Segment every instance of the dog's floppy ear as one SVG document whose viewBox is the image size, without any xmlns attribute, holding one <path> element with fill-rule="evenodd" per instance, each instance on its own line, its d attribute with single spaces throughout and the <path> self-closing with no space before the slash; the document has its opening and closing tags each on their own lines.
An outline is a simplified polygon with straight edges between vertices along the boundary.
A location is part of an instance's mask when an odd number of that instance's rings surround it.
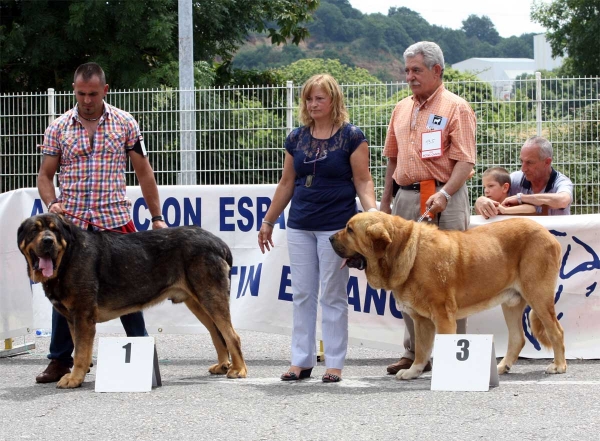
<svg viewBox="0 0 600 441">
<path fill-rule="evenodd" d="M 369 226 L 366 230 L 366 236 L 371 240 L 372 248 L 374 253 L 377 258 L 383 257 L 387 248 L 391 244 L 392 240 L 390 235 L 383 222 L 379 222 Z"/>
<path fill-rule="evenodd" d="M 61 237 L 61 241 L 66 241 L 66 243 L 72 242 L 73 238 L 73 229 L 72 231 L 73 225 L 62 215 L 58 215 L 57 213 L 56 217 L 58 218 L 59 222 L 56 223 L 60 233 Z"/>
<path fill-rule="evenodd" d="M 25 238 L 25 231 L 24 227 L 25 223 L 29 220 L 26 220 L 22 222 L 18 228 L 17 235 L 17 243 L 20 249 L 21 244 Z"/>
</svg>

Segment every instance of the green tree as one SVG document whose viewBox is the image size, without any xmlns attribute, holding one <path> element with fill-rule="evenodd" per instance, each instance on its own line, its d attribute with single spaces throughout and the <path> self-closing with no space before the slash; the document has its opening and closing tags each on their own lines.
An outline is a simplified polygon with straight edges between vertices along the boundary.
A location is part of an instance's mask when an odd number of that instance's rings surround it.
<svg viewBox="0 0 600 441">
<path fill-rule="evenodd" d="M 210 61 L 217 56 L 226 61 L 230 61 L 237 50 L 244 42 L 248 34 L 252 32 L 265 32 L 272 43 L 277 45 L 286 43 L 288 40 L 297 45 L 309 35 L 305 23 L 311 19 L 311 14 L 319 7 L 319 0 L 205 0 L 194 3 L 194 45 L 195 59 Z M 177 4 L 176 0 L 167 0 Z"/>
<path fill-rule="evenodd" d="M 500 36 L 491 20 L 488 16 L 483 16 L 479 17 L 476 15 L 470 14 L 466 20 L 462 21 L 462 28 L 466 34 L 467 38 L 476 38 L 483 42 L 486 42 L 495 45 L 500 41 Z"/>
<path fill-rule="evenodd" d="M 321 3 L 322 4 L 328 3 L 336 6 L 342 13 L 346 18 L 351 19 L 359 19 L 363 17 L 363 13 L 357 9 L 353 8 L 348 0 L 322 0 Z"/>
<path fill-rule="evenodd" d="M 330 3 L 323 3 L 315 13 L 314 16 L 314 28 L 310 26 L 311 35 L 318 35 L 321 41 L 351 41 L 353 37 L 353 30 L 347 26 L 346 19 L 338 7 Z"/>
<path fill-rule="evenodd" d="M 152 70 L 138 81 L 138 87 L 143 88 L 152 88 L 159 84 L 168 88 L 173 88 L 177 89 L 179 86 L 179 64 L 176 60 L 168 63 L 164 63 Z M 194 63 L 194 81 L 195 87 L 200 88 L 209 87 L 214 84 L 216 74 L 212 65 L 204 61 L 198 61 Z"/>
<path fill-rule="evenodd" d="M 367 17 L 367 24 L 364 29 L 364 36 L 362 45 L 364 50 L 377 50 L 385 47 L 385 39 L 386 17 L 382 15 L 374 15 Z"/>
<path fill-rule="evenodd" d="M 496 47 L 497 47 L 500 57 L 511 58 L 533 58 L 534 55 L 533 50 L 533 40 L 534 34 L 530 33 L 528 34 L 524 34 L 519 37 L 513 36 L 501 40 Z"/>
<path fill-rule="evenodd" d="M 448 63 L 453 63 L 465 60 L 468 58 L 468 52 L 469 45 L 464 32 L 444 28 L 439 37 L 435 40 L 438 41 L 440 46 L 443 51 L 445 61 Z"/>
<path fill-rule="evenodd" d="M 390 7 L 387 14 L 363 14 L 352 7 L 347 0 L 321 0 L 319 8 L 315 12 L 313 21 L 307 24 L 310 34 L 305 44 L 297 47 L 296 59 L 307 58 L 336 58 L 342 60 L 344 64 L 366 67 L 372 74 L 385 81 L 399 81 L 403 79 L 402 56 L 406 48 L 417 41 L 426 40 L 438 42 L 443 49 L 446 61 L 450 64 L 473 57 L 533 58 L 533 33 L 505 39 L 499 36 L 488 16 L 478 17 L 474 15 L 464 21 L 469 33 L 464 30 L 450 29 L 446 27 L 430 25 L 420 14 L 406 7 Z M 254 69 L 265 69 L 269 67 L 277 67 L 295 61 L 289 57 L 283 57 L 282 52 L 276 48 L 265 55 L 260 47 L 260 35 L 253 35 L 252 40 L 245 44 L 236 55 L 233 66 Z"/>
<path fill-rule="evenodd" d="M 178 59 L 177 0 L 123 1 L 101 0 L 1 0 L 0 5 L 0 87 L 2 91 L 43 90 L 50 87 L 65 91 L 71 87 L 73 70 L 84 61 L 96 61 L 103 66 L 113 89 L 153 85 L 152 80 L 169 74 L 164 72 L 160 75 L 152 74 L 154 70 L 164 68 L 167 72 Z M 195 60 L 211 62 L 218 58 L 227 68 L 234 54 L 250 32 L 265 32 L 272 43 L 277 45 L 290 41 L 296 45 L 309 34 L 304 24 L 319 4 L 318 0 L 205 0 L 193 3 Z"/>
<path fill-rule="evenodd" d="M 388 12 L 388 16 L 392 21 L 392 23 L 401 25 L 408 35 L 411 40 L 406 42 L 406 46 L 404 49 L 409 45 L 417 41 L 426 40 L 428 36 L 431 36 L 431 32 L 432 26 L 416 12 L 405 7 L 391 7 Z"/>
<path fill-rule="evenodd" d="M 3 0 L 0 4 L 0 87 L 2 91 L 44 90 L 50 86 L 63 91 L 71 88 L 73 72 L 78 65 L 87 61 L 96 61 L 104 67 L 112 87 L 130 87 L 136 84 L 136 80 L 149 72 L 161 62 L 171 62 L 176 56 L 176 43 L 177 21 L 172 2 L 121 2 L 72 0 L 68 1 L 39 0 L 34 2 L 21 0 Z"/>
<path fill-rule="evenodd" d="M 262 44 L 257 46 L 244 48 L 237 53 L 231 64 L 233 69 L 231 77 L 225 81 L 218 84 L 241 84 L 233 82 L 234 78 L 233 71 L 238 70 L 265 70 L 274 69 L 291 63 L 300 59 L 305 58 L 305 54 L 298 46 L 292 45 L 287 45 L 282 48 L 278 48 L 267 44 Z"/>
<path fill-rule="evenodd" d="M 553 56 L 568 56 L 572 75 L 596 76 L 600 74 L 600 52 L 598 48 L 600 40 L 600 5 L 597 0 L 554 0 L 550 3 L 534 2 L 531 14 L 532 19 L 547 29 L 546 38 L 550 44 Z"/>
<path fill-rule="evenodd" d="M 341 84 L 356 84 L 379 83 L 378 79 L 370 74 L 366 69 L 360 68 L 351 68 L 340 63 L 340 60 L 322 59 L 303 59 L 277 70 L 285 81 L 290 80 L 297 84 L 303 84 L 307 79 L 316 74 L 327 73 L 331 75 Z"/>
</svg>

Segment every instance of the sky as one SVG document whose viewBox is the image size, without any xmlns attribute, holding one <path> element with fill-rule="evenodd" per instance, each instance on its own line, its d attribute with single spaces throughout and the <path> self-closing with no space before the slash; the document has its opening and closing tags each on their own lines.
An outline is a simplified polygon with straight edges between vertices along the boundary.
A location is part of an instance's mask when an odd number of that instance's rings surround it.
<svg viewBox="0 0 600 441">
<path fill-rule="evenodd" d="M 390 7 L 405 7 L 419 13 L 429 24 L 455 29 L 461 29 L 463 20 L 472 14 L 480 17 L 485 15 L 490 18 L 501 37 L 519 36 L 525 33 L 543 33 L 545 29 L 541 25 L 530 20 L 530 10 L 533 0 L 423 0 L 415 2 L 408 2 L 404 0 L 348 0 L 352 7 L 364 13 L 381 13 L 386 15 Z"/>
</svg>

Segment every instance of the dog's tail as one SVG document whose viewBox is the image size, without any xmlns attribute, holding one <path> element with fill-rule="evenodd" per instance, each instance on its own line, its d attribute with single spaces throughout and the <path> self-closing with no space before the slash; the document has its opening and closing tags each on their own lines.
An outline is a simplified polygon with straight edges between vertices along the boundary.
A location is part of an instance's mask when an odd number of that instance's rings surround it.
<svg viewBox="0 0 600 441">
<path fill-rule="evenodd" d="M 552 345 L 545 328 L 540 319 L 537 315 L 533 309 L 529 312 L 529 318 L 533 335 L 538 341 L 542 345 L 547 348 L 551 348 Z M 560 323 L 557 323 L 560 328 L 562 329 Z"/>
</svg>

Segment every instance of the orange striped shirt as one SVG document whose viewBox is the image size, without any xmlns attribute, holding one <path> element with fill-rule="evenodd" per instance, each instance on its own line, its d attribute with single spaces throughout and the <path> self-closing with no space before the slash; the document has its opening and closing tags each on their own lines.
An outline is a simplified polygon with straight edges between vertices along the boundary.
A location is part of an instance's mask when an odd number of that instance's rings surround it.
<svg viewBox="0 0 600 441">
<path fill-rule="evenodd" d="M 399 185 L 409 185 L 413 183 L 431 179 L 444 183 L 448 181 L 450 177 L 456 162 L 476 163 L 476 115 L 466 100 L 446 90 L 443 83 L 422 105 L 415 101 L 413 95 L 398 102 L 391 116 L 383 152 L 384 157 L 397 157 L 397 165 L 393 177 Z M 442 131 L 442 155 L 436 158 L 422 159 L 421 154 L 422 133 L 430 131 L 426 126 L 431 115 L 440 116 L 447 119 L 445 127 Z"/>
</svg>

